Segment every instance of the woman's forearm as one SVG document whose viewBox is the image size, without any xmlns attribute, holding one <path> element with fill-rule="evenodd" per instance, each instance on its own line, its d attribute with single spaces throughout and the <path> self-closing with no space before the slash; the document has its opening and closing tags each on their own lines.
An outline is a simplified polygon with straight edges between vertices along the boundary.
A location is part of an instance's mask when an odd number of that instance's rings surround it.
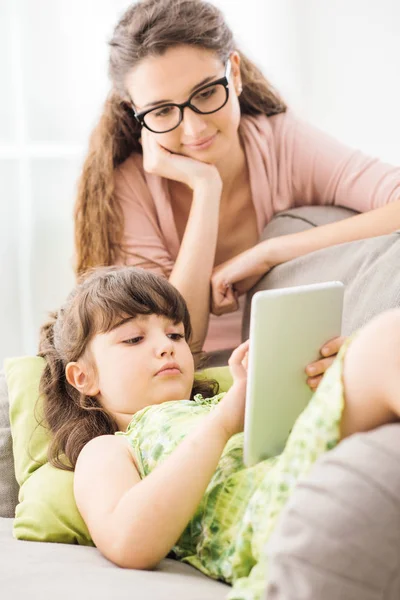
<svg viewBox="0 0 400 600">
<path fill-rule="evenodd" d="M 379 236 L 391 233 L 400 228 L 400 200 L 391 203 L 381 208 L 332 223 L 316 227 L 309 230 L 292 234 L 271 238 L 260 243 L 240 255 L 234 260 L 227 278 L 234 282 L 253 277 L 258 278 L 273 267 L 296 258 L 324 248 L 347 242 Z"/>
<path fill-rule="evenodd" d="M 151 568 L 167 555 L 182 533 L 201 500 L 219 461 L 222 452 L 228 440 L 229 436 L 219 416 L 219 410 L 214 410 L 211 414 L 204 418 L 201 424 L 190 434 L 185 439 L 169 457 L 145 478 L 126 492 L 118 503 L 113 512 L 110 529 L 115 532 L 112 547 L 107 546 L 108 557 L 122 567 L 141 569 Z"/>
<path fill-rule="evenodd" d="M 169 280 L 181 293 L 187 303 L 191 319 L 193 333 L 191 348 L 194 353 L 201 352 L 208 326 L 210 299 L 210 281 L 215 259 L 218 233 L 220 200 L 222 189 L 221 179 L 217 178 L 202 182 L 194 188 L 191 210 L 177 259 Z"/>
<path fill-rule="evenodd" d="M 400 199 L 383 207 L 326 225 L 322 225 L 306 231 L 275 238 L 262 242 L 260 246 L 264 245 L 264 256 L 268 261 L 271 267 L 320 249 L 347 242 L 388 234 L 400 228 Z"/>
</svg>

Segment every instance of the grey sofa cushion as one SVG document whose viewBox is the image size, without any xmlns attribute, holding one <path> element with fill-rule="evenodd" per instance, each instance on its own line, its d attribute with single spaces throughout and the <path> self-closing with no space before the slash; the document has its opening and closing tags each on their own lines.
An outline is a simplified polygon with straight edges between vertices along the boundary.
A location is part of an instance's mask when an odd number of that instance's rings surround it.
<svg viewBox="0 0 400 600">
<path fill-rule="evenodd" d="M 0 519 L 0 597 L 4 600 L 24 600 L 28 598 L 44 600 L 109 600 L 115 598 L 122 598 L 144 600 L 223 600 L 230 588 L 223 583 L 212 580 L 191 567 L 170 559 L 163 560 L 155 571 L 138 571 L 118 568 L 103 557 L 95 548 L 73 545 L 19 541 L 12 538 L 12 519 Z"/>
<path fill-rule="evenodd" d="M 377 314 L 387 309 L 400 305 L 400 232 L 343 244 L 320 250 L 275 267 L 261 279 L 258 283 L 247 295 L 243 324 L 243 340 L 248 338 L 251 300 L 256 291 L 334 280 L 339 280 L 346 284 L 343 318 L 343 334 L 347 335 L 356 330 Z M 264 239 L 306 230 L 321 224 L 347 217 L 356 214 L 346 209 L 335 207 L 303 207 L 278 214 L 265 229 Z"/>
<path fill-rule="evenodd" d="M 0 371 L 0 376 L 0 517 L 13 517 L 15 513 L 15 509 L 18 499 L 18 485 L 15 477 L 13 457 L 12 444 L 9 415 L 9 407 L 7 387 L 4 371 Z"/>
<path fill-rule="evenodd" d="M 400 593 L 400 424 L 384 426 L 368 433 L 354 435 L 318 461 L 309 476 L 297 485 L 296 490 L 284 510 L 269 543 L 269 580 L 265 600 L 399 600 Z"/>
</svg>

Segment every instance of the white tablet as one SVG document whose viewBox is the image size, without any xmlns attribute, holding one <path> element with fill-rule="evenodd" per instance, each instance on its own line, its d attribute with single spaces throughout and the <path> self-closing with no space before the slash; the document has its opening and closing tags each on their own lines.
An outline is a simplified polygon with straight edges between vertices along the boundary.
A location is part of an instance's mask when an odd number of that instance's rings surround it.
<svg viewBox="0 0 400 600">
<path fill-rule="evenodd" d="M 289 434 L 297 418 L 310 400 L 312 393 L 306 382 L 305 367 L 311 362 L 320 358 L 319 350 L 325 342 L 341 334 L 341 327 L 344 286 L 340 281 L 315 284 L 257 292 L 253 297 L 251 306 L 249 358 L 245 416 L 244 462 L 248 467 L 264 459 L 282 452 Z"/>
</svg>

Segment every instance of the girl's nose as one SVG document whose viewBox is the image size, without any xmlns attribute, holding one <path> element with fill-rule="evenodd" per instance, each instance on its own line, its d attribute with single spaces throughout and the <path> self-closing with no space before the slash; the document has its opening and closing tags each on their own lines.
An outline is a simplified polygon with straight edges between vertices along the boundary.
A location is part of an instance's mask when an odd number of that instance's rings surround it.
<svg viewBox="0 0 400 600">
<path fill-rule="evenodd" d="M 173 347 L 169 348 L 166 348 L 161 351 L 161 356 L 172 356 L 174 355 L 174 351 Z"/>
<path fill-rule="evenodd" d="M 174 345 L 172 340 L 164 337 L 164 339 L 160 340 L 158 344 L 157 345 L 156 351 L 157 355 L 162 356 L 173 356 L 174 354 Z"/>
</svg>

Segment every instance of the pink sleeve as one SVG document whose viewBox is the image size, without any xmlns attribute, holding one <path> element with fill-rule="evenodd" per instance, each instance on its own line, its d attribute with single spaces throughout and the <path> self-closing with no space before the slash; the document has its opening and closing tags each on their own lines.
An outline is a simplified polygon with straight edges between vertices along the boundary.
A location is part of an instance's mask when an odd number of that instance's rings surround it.
<svg viewBox="0 0 400 600">
<path fill-rule="evenodd" d="M 173 261 L 167 249 L 159 223 L 159 217 L 151 194 L 143 174 L 133 159 L 131 157 L 116 170 L 114 185 L 114 200 L 119 203 L 123 213 L 124 225 L 123 237 L 120 246 L 120 258 L 118 262 L 150 270 L 155 273 L 169 277 L 173 266 Z"/>
<path fill-rule="evenodd" d="M 286 126 L 282 128 L 282 135 L 286 137 L 284 145 L 288 163 L 289 173 L 291 169 L 292 197 L 293 205 L 310 204 L 332 204 L 339 205 L 362 212 L 377 208 L 400 198 L 400 168 L 389 165 L 344 145 L 331 136 L 304 122 L 289 116 Z"/>
</svg>

